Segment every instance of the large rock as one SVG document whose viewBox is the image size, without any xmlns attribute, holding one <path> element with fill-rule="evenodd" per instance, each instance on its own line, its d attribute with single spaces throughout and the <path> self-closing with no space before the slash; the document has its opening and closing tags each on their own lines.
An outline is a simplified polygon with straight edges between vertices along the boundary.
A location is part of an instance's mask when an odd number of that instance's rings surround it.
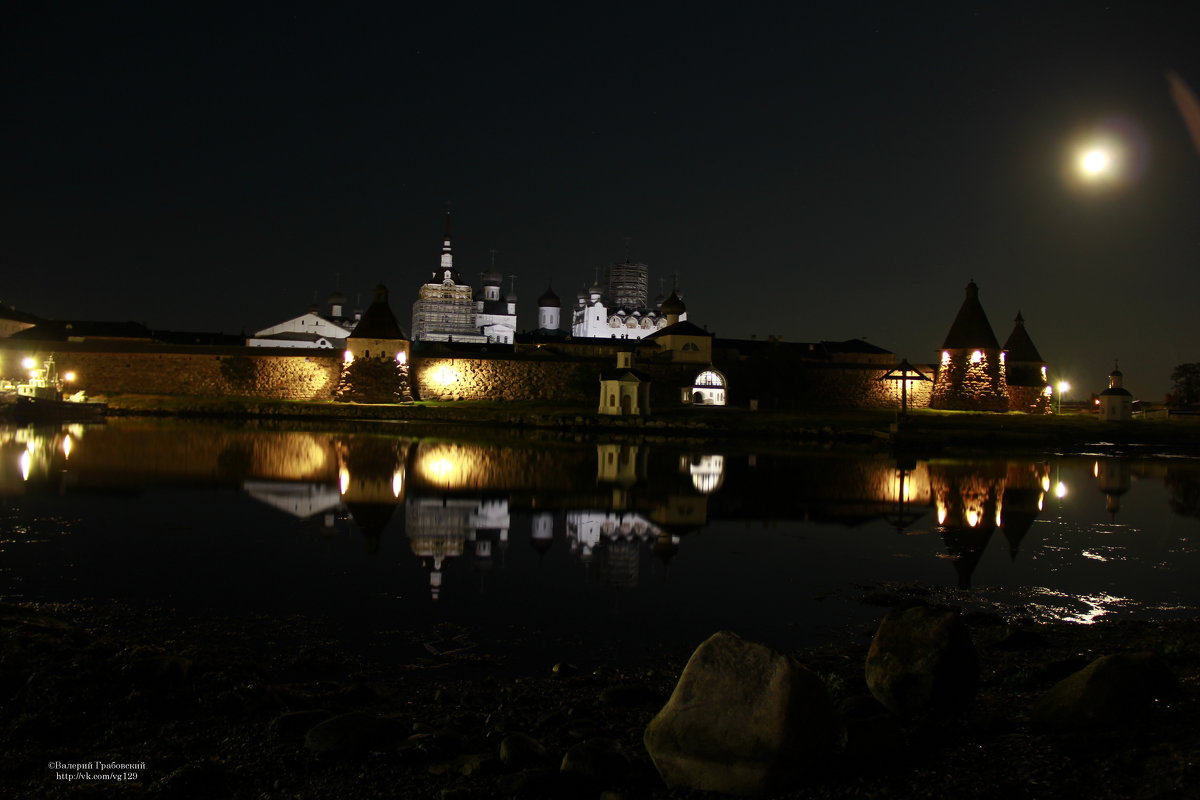
<svg viewBox="0 0 1200 800">
<path fill-rule="evenodd" d="M 960 711 L 970 703 L 977 689 L 979 677 L 978 659 L 966 627 L 956 612 L 927 606 L 918 606 L 892 611 L 881 622 L 870 647 L 866 664 L 866 680 L 871 693 L 892 712 L 904 716 L 928 712 L 942 714 Z"/>
<path fill-rule="evenodd" d="M 1050 730 L 1067 730 L 1108 726 L 1131 720 L 1149 708 L 1155 700 L 1173 694 L 1179 688 L 1173 676 L 1163 662 L 1151 653 L 1109 655 L 1098 658 L 1082 669 L 1060 681 L 1037 700 L 1031 708 L 1031 721 L 1037 726 Z"/>
<path fill-rule="evenodd" d="M 746 795 L 778 790 L 800 781 L 808 768 L 836 748 L 839 732 L 826 687 L 818 676 L 792 658 L 728 632 L 719 632 L 700 645 L 692 655 L 666 705 L 649 724 L 644 735 L 645 746 L 662 779 L 670 786 Z"/>
</svg>

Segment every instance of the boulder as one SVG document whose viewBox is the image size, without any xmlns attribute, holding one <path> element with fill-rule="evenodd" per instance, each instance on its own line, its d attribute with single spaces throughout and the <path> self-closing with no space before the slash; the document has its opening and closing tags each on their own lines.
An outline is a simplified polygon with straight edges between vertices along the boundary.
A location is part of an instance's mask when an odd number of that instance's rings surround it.
<svg viewBox="0 0 1200 800">
<path fill-rule="evenodd" d="M 1098 658 L 1082 669 L 1061 680 L 1038 699 L 1031 708 L 1031 721 L 1037 726 L 1047 730 L 1063 731 L 1117 724 L 1131 720 L 1143 713 L 1158 699 L 1171 696 L 1178 690 L 1178 685 L 1166 665 L 1156 656 L 1150 653 L 1108 655 Z"/>
<path fill-rule="evenodd" d="M 825 685 L 817 675 L 792 658 L 728 632 L 719 632 L 700 645 L 690 658 L 668 702 L 646 728 L 643 742 L 660 776 L 670 786 L 745 795 L 763 794 L 799 783 L 814 764 L 836 749 L 840 733 Z"/>
<path fill-rule="evenodd" d="M 927 606 L 916 606 L 891 612 L 881 621 L 870 647 L 866 663 L 866 682 L 873 696 L 893 713 L 904 716 L 922 713 L 949 714 L 965 709 L 973 698 L 979 682 L 978 658 L 967 628 L 955 611 Z"/>
</svg>

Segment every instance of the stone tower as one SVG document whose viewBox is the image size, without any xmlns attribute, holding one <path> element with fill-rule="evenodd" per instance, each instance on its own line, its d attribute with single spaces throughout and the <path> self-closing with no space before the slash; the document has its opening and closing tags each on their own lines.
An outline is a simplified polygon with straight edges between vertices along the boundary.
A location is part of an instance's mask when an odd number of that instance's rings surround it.
<svg viewBox="0 0 1200 800">
<path fill-rule="evenodd" d="M 979 299 L 978 287 L 972 279 L 966 287 L 964 300 L 940 351 L 939 364 L 930 402 L 931 408 L 982 411 L 1008 411 L 1009 401 L 1006 386 L 1005 356 L 995 336 Z"/>
</svg>

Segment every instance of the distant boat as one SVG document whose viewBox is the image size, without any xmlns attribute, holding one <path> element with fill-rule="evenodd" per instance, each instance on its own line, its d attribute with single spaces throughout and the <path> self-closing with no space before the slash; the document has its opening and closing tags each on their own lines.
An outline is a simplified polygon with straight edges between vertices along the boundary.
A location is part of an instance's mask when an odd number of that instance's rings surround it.
<svg viewBox="0 0 1200 800">
<path fill-rule="evenodd" d="M 62 385 L 52 354 L 44 363 L 42 369 L 31 368 L 29 380 L 16 385 L 15 391 L 4 405 L 6 415 L 18 421 L 82 421 L 100 419 L 106 415 L 108 406 L 104 403 L 82 401 L 63 396 Z"/>
</svg>

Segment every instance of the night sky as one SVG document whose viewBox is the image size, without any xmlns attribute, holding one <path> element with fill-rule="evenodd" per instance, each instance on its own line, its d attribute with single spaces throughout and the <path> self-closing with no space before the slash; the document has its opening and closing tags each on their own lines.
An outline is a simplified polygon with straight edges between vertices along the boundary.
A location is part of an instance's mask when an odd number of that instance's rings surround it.
<svg viewBox="0 0 1200 800">
<path fill-rule="evenodd" d="M 1200 89 L 1200 14 L 1191 3 L 963 3 L 943 4 L 492 4 L 32 3 L 6 11 L 0 43 L 4 111 L 0 301 L 46 317 L 140 321 L 157 328 L 249 333 L 296 315 L 332 291 L 337 273 L 351 302 L 383 281 L 406 329 L 417 290 L 437 263 L 445 204 L 453 203 L 456 265 L 475 287 L 494 250 L 499 271 L 517 275 L 521 328 L 535 328 L 536 300 L 550 282 L 565 301 L 593 280 L 596 268 L 629 256 L 650 266 L 653 290 L 677 277 L 691 320 L 726 338 L 776 335 L 794 341 L 865 339 L 915 361 L 932 362 L 972 278 L 1001 343 L 1019 310 L 1053 375 L 1076 386 L 1068 398 L 1101 389 L 1116 357 L 1135 396 L 1160 402 L 1174 364 L 1200 360 L 1200 157 L 1167 85 L 1168 69 Z M 1121 175 L 1086 187 L 1073 176 L 1074 148 L 1100 132 L 1117 139 L 1124 151 Z"/>
</svg>

